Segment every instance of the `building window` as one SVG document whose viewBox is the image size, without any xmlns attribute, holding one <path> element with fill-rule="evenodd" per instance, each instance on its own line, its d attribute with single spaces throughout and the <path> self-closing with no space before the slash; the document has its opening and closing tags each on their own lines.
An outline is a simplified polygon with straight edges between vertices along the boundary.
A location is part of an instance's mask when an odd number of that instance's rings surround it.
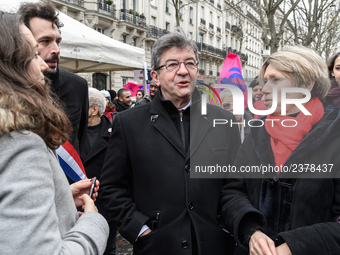
<svg viewBox="0 0 340 255">
<path fill-rule="evenodd" d="M 152 26 L 156 26 L 156 17 L 152 16 L 151 19 L 151 24 Z"/>
<path fill-rule="evenodd" d="M 170 23 L 168 22 L 166 22 L 166 27 L 165 25 L 166 31 L 170 32 Z"/>
<path fill-rule="evenodd" d="M 94 26 L 94 30 L 98 31 L 100 33 L 105 34 L 105 30 L 103 28 L 95 27 Z"/>
<path fill-rule="evenodd" d="M 204 70 L 205 68 L 205 63 L 204 59 L 203 59 L 199 61 L 199 68 L 200 70 Z"/>
<path fill-rule="evenodd" d="M 150 1 L 151 5 L 156 6 L 158 5 L 156 3 L 158 2 L 156 0 L 152 0 Z"/>
<path fill-rule="evenodd" d="M 128 78 L 124 77 L 122 77 L 122 85 L 123 87 L 126 83 L 127 85 L 127 82 Z"/>
<path fill-rule="evenodd" d="M 93 73 L 92 78 L 93 83 L 93 87 L 99 90 L 103 90 L 104 88 L 106 91 L 106 75 L 101 73 Z"/>
<path fill-rule="evenodd" d="M 199 41 L 200 43 L 204 43 L 204 34 L 200 34 L 199 37 Z"/>
<path fill-rule="evenodd" d="M 137 1 L 139 0 L 132 0 L 132 8 L 133 10 L 138 12 L 138 5 Z"/>
<path fill-rule="evenodd" d="M 127 9 L 126 6 L 126 0 L 121 0 L 121 9 Z"/>
<path fill-rule="evenodd" d="M 133 40 L 133 46 L 137 47 L 137 37 L 134 37 Z"/>
<path fill-rule="evenodd" d="M 193 7 L 190 7 L 189 12 L 189 23 L 192 24 L 193 24 Z"/>
<path fill-rule="evenodd" d="M 127 43 L 127 35 L 123 34 L 122 37 L 122 42 Z"/>
<path fill-rule="evenodd" d="M 166 13 L 170 13 L 169 7 L 169 3 L 167 2 L 170 0 L 165 0 L 165 9 Z"/>
</svg>

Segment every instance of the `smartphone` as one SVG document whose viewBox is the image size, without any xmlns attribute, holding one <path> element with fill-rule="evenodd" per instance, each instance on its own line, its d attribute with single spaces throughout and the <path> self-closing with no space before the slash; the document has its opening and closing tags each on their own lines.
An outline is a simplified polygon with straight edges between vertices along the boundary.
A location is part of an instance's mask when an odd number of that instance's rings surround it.
<svg viewBox="0 0 340 255">
<path fill-rule="evenodd" d="M 90 189 L 89 195 L 91 198 L 92 199 L 93 192 L 95 185 L 96 181 L 96 177 L 93 177 L 93 179 Z"/>
</svg>

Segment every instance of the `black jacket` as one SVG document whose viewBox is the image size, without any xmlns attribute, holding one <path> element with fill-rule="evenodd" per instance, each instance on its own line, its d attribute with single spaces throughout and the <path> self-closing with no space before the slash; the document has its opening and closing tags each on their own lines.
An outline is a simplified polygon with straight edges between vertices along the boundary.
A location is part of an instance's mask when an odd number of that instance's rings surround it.
<svg viewBox="0 0 340 255">
<path fill-rule="evenodd" d="M 52 81 L 51 87 L 53 92 L 57 95 L 68 117 L 72 124 L 73 132 L 69 140 L 79 154 L 81 151 L 85 136 L 87 128 L 88 118 L 88 110 L 89 106 L 88 99 L 88 86 L 86 80 L 79 76 L 64 70 L 58 69 L 56 73 L 49 77 Z"/>
<path fill-rule="evenodd" d="M 112 132 L 112 124 L 110 120 L 104 115 L 101 116 L 100 130 L 100 134 L 98 138 L 89 151 L 85 147 L 82 151 L 80 156 L 84 166 L 87 177 L 91 178 L 96 176 L 98 180 L 100 180 L 102 167 L 103 167 L 103 163 L 105 158 L 108 142 Z"/>
<path fill-rule="evenodd" d="M 273 238 L 277 245 L 287 243 L 293 255 L 340 254 L 340 225 L 337 221 L 340 215 L 340 159 L 339 155 L 340 135 L 340 116 L 338 110 L 326 111 L 324 116 L 303 139 L 286 161 L 285 166 L 291 167 L 291 171 L 299 164 L 303 164 L 301 170 L 308 173 L 300 173 L 300 167 L 298 173 L 280 173 L 279 178 L 274 178 L 275 174 L 265 174 L 260 179 L 258 174 L 246 179 L 249 174 L 236 174 L 238 178 L 228 180 L 223 190 L 222 209 L 226 224 L 233 235 L 238 244 L 235 254 L 249 254 L 248 247 L 250 237 L 257 228 L 269 236 L 275 226 L 282 230 Z M 275 165 L 273 153 L 270 144 L 270 137 L 264 127 L 252 127 L 250 133 L 246 138 L 238 153 L 234 164 L 238 170 L 245 166 Z M 281 197 L 270 197 L 279 190 Z M 322 172 L 316 169 L 321 165 Z"/>
<path fill-rule="evenodd" d="M 130 109 L 130 107 L 125 105 L 126 104 L 124 104 L 118 99 L 111 101 L 114 102 L 112 103 L 116 105 L 116 111 L 119 112 L 126 111 L 124 110 Z"/>
<path fill-rule="evenodd" d="M 201 116 L 200 100 L 196 101 L 183 113 L 186 124 L 191 113 L 190 130 L 191 148 L 189 153 L 185 150 L 177 124 L 180 120 L 180 114 L 170 101 L 165 101 L 160 98 L 160 89 L 152 102 L 117 114 L 114 123 L 114 130 L 110 140 L 107 155 L 102 173 L 100 195 L 108 213 L 107 218 L 116 222 L 119 232 L 130 242 L 134 244 L 134 254 L 161 255 L 178 255 L 191 254 L 194 246 L 200 255 L 226 255 L 232 252 L 233 246 L 227 234 L 220 228 L 220 193 L 225 181 L 224 179 L 196 179 L 190 178 L 190 172 L 194 171 L 195 167 L 190 159 L 195 155 L 203 155 L 208 159 L 212 158 L 212 165 L 216 156 L 221 159 L 221 164 L 227 164 L 232 162 L 241 143 L 237 126 L 230 127 L 226 125 L 217 127 L 216 131 L 223 131 L 218 134 L 214 132 L 212 118 L 232 119 L 232 115 L 223 109 L 208 105 L 208 116 Z M 139 232 L 145 223 L 152 229 L 151 233 L 136 240 Z"/>
</svg>

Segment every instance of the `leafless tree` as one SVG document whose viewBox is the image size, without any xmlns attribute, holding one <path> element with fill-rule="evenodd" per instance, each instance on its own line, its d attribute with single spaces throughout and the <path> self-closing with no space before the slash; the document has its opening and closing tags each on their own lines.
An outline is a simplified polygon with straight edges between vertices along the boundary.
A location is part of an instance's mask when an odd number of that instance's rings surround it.
<svg viewBox="0 0 340 255">
<path fill-rule="evenodd" d="M 337 4 L 338 0 L 305 0 L 298 4 L 287 21 L 289 31 L 291 32 L 294 44 L 302 45 L 313 49 L 327 59 L 333 52 L 336 48 L 340 39 L 339 34 L 339 19 L 338 17 L 340 10 Z"/>
<path fill-rule="evenodd" d="M 186 3 L 182 3 L 184 2 L 181 0 L 167 0 L 168 2 L 174 6 L 175 10 L 176 26 L 180 26 L 181 14 L 181 10 L 187 6 L 196 3 L 200 1 L 198 0 L 190 0 Z"/>
<path fill-rule="evenodd" d="M 291 5 L 287 8 L 282 11 L 279 6 L 283 4 L 284 0 L 256 0 L 256 4 L 259 10 L 260 14 L 261 21 L 263 25 L 262 39 L 265 44 L 270 46 L 272 54 L 278 50 L 278 49 L 284 33 L 286 23 L 288 18 L 296 6 L 299 4 L 300 0 L 291 0 Z"/>
</svg>

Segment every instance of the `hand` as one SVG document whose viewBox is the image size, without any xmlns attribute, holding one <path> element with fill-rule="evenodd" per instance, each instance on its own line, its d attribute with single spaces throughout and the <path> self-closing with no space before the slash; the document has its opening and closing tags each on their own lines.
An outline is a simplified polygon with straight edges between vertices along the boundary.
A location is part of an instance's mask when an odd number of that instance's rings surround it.
<svg viewBox="0 0 340 255">
<path fill-rule="evenodd" d="M 254 233 L 251 237 L 249 244 L 249 248 L 250 252 L 251 255 L 278 255 L 275 245 L 273 240 L 271 239 L 261 231 L 258 230 L 254 232 Z"/>
<path fill-rule="evenodd" d="M 277 247 L 276 250 L 278 255 L 292 255 L 291 251 L 288 246 L 287 243 L 283 243 L 283 244 Z"/>
<path fill-rule="evenodd" d="M 89 212 L 98 212 L 98 211 L 95 205 L 93 200 L 90 198 L 88 194 L 84 194 L 78 197 L 82 202 L 83 206 L 82 207 L 84 211 L 84 213 Z"/>
<path fill-rule="evenodd" d="M 76 207 L 82 206 L 83 205 L 83 201 L 80 199 L 79 198 L 80 195 L 85 194 L 89 194 L 90 188 L 92 183 L 92 179 L 85 179 L 87 180 L 82 180 L 72 184 L 70 186 L 74 200 Z M 97 196 L 98 196 L 99 185 L 99 181 L 97 180 L 95 184 L 94 192 L 93 193 L 92 197 L 93 201 L 95 201 Z"/>
<path fill-rule="evenodd" d="M 140 236 L 141 237 L 148 235 L 151 231 L 149 228 L 143 232 Z"/>
</svg>

